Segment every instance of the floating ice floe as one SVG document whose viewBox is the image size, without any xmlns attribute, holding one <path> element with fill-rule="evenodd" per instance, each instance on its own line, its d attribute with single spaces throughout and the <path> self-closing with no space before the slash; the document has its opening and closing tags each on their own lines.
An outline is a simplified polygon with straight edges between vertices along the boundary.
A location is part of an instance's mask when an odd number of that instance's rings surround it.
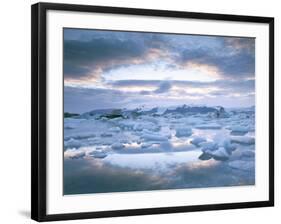
<svg viewBox="0 0 281 224">
<path fill-rule="evenodd" d="M 249 128 L 248 127 L 240 126 L 233 126 L 235 127 L 231 127 L 231 133 L 229 134 L 234 135 L 239 135 L 243 136 L 244 135 L 249 131 Z"/>
<path fill-rule="evenodd" d="M 133 130 L 136 131 L 141 131 L 145 129 L 151 131 L 156 131 L 160 130 L 160 128 L 157 124 L 156 126 L 155 123 L 149 122 L 141 122 L 143 123 L 138 123 L 134 125 Z"/>
<path fill-rule="evenodd" d="M 229 158 L 232 153 L 236 148 L 236 146 L 235 145 L 230 143 L 230 140 L 226 140 L 228 139 L 225 140 L 221 142 L 223 143 L 211 142 L 203 142 L 199 144 L 203 153 L 199 156 L 199 159 L 203 160 L 207 160 L 213 158 L 216 160 L 224 161 L 229 159 Z"/>
<path fill-rule="evenodd" d="M 166 136 L 165 136 L 158 134 L 155 133 L 151 134 L 153 133 L 148 133 L 144 132 L 141 136 L 142 139 L 148 141 L 156 142 L 157 144 L 157 142 L 168 141 L 168 137 Z"/>
<path fill-rule="evenodd" d="M 152 146 L 154 144 L 149 142 L 143 142 L 145 143 L 141 143 L 141 148 L 148 148 Z"/>
<path fill-rule="evenodd" d="M 125 130 L 132 130 L 136 123 L 132 121 L 128 120 L 122 120 L 118 122 L 118 124 L 120 127 L 121 128 Z"/>
<path fill-rule="evenodd" d="M 202 118 L 194 117 L 195 116 L 191 116 L 187 118 L 185 122 L 186 124 L 191 125 L 197 125 L 201 123 L 202 123 Z"/>
<path fill-rule="evenodd" d="M 64 148 L 77 148 L 81 147 L 83 143 L 79 140 L 77 140 L 72 138 L 67 141 L 64 141 Z"/>
<path fill-rule="evenodd" d="M 207 124 L 203 125 L 198 125 L 194 127 L 198 129 L 204 129 L 202 130 L 207 129 L 221 129 L 222 127 L 220 125 L 216 124 Z"/>
<path fill-rule="evenodd" d="M 207 153 L 203 152 L 199 157 L 200 160 L 209 160 L 213 157 L 208 153 Z"/>
<path fill-rule="evenodd" d="M 67 158 L 76 159 L 84 157 L 86 155 L 85 151 L 73 149 L 69 149 L 64 152 L 64 157 Z"/>
<path fill-rule="evenodd" d="M 176 128 L 176 134 L 175 136 L 179 138 L 180 137 L 190 137 L 188 136 L 192 135 L 192 129 L 188 127 L 178 127 L 180 128 Z"/>
<path fill-rule="evenodd" d="M 147 116 L 143 116 L 142 119 L 142 121 L 149 122 L 153 123 L 157 125 L 158 124 L 158 120 L 156 118 Z"/>
<path fill-rule="evenodd" d="M 201 147 L 202 147 L 202 152 L 205 152 L 214 151 L 218 149 L 218 144 L 215 142 L 203 142 L 198 145 Z"/>
<path fill-rule="evenodd" d="M 232 144 L 230 139 L 225 139 L 223 142 L 222 146 L 225 148 L 228 153 L 232 153 L 237 148 L 235 144 Z"/>
<path fill-rule="evenodd" d="M 230 154 L 231 155 L 224 147 L 220 147 L 216 150 L 208 153 L 216 160 L 224 161 L 229 159 Z"/>
<path fill-rule="evenodd" d="M 118 133 L 119 132 L 122 130 L 118 127 L 113 127 L 109 129 L 109 131 Z"/>
<path fill-rule="evenodd" d="M 191 144 L 192 144 L 198 147 L 200 146 L 200 143 L 206 142 L 206 139 L 202 137 L 195 137 L 191 140 Z"/>
<path fill-rule="evenodd" d="M 79 140 L 91 138 L 96 137 L 96 135 L 91 132 L 80 132 L 82 133 L 77 133 L 70 135 L 66 135 L 64 138 L 64 140 L 69 141 L 67 140 L 74 139 Z"/>
<path fill-rule="evenodd" d="M 215 107 L 216 110 L 213 112 L 209 113 L 209 116 L 212 118 L 228 118 L 229 116 L 229 115 L 225 110 L 223 107 L 219 106 Z"/>
<path fill-rule="evenodd" d="M 255 139 L 254 137 L 246 136 L 232 136 L 231 138 L 231 142 L 234 143 L 236 143 L 244 145 L 250 145 L 255 144 Z"/>
<path fill-rule="evenodd" d="M 101 151 L 93 151 L 91 152 L 87 155 L 94 157 L 95 158 L 102 159 L 106 157 L 107 155 L 105 152 Z"/>
</svg>

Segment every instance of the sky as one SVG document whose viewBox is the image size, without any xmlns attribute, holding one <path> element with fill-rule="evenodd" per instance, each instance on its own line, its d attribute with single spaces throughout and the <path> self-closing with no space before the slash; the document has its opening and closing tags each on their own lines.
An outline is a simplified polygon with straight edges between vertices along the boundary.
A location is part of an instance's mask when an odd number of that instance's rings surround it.
<svg viewBox="0 0 281 224">
<path fill-rule="evenodd" d="M 181 105 L 183 104 L 192 105 L 223 106 L 227 108 L 240 107 L 247 107 L 255 105 L 255 39 L 243 37 L 230 37 L 195 35 L 115 31 L 64 28 L 64 106 L 65 112 L 81 113 L 97 109 L 116 108 L 131 108 L 142 107 L 151 108 L 157 106 L 161 107 Z"/>
</svg>

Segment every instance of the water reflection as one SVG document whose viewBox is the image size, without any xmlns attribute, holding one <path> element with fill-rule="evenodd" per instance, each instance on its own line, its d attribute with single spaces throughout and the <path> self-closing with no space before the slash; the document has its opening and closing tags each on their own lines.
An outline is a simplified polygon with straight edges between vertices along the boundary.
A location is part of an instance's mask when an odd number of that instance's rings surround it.
<svg viewBox="0 0 281 224">
<path fill-rule="evenodd" d="M 205 161 L 199 160 L 200 150 L 191 150 L 193 151 L 160 153 L 128 154 L 121 154 L 115 153 L 109 154 L 105 159 L 99 159 L 88 156 L 77 159 L 69 159 L 65 158 L 64 165 L 64 194 L 102 193 L 113 192 L 144 191 L 151 190 L 176 189 L 184 188 L 205 187 L 248 185 L 254 184 L 254 168 L 246 171 L 231 168 L 227 162 L 223 162 L 212 159 Z"/>
</svg>

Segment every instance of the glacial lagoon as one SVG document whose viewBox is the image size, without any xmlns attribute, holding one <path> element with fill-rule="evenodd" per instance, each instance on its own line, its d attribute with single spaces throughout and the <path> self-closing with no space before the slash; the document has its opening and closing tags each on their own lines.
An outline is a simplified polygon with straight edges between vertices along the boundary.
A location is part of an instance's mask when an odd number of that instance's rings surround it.
<svg viewBox="0 0 281 224">
<path fill-rule="evenodd" d="M 64 117 L 64 195 L 79 194 L 142 191 L 195 188 L 220 187 L 255 185 L 255 107 L 226 109 L 222 107 L 198 107 L 183 105 L 177 107 L 165 108 L 109 109 L 92 111 L 79 115 Z"/>
</svg>

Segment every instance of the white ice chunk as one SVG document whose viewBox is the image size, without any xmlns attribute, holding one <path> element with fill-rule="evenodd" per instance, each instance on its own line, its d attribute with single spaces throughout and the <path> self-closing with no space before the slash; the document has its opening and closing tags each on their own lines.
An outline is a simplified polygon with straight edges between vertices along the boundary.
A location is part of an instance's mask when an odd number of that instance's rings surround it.
<svg viewBox="0 0 281 224">
<path fill-rule="evenodd" d="M 156 141 L 154 142 L 168 141 L 168 137 L 160 135 L 161 134 L 152 133 L 154 134 L 150 133 L 152 134 L 148 133 L 143 133 L 141 136 L 142 139 L 148 141 Z"/>
<path fill-rule="evenodd" d="M 119 132 L 122 130 L 118 127 L 113 127 L 109 129 L 109 131 L 118 133 Z"/>
<path fill-rule="evenodd" d="M 204 129 L 202 130 L 207 129 L 221 129 L 221 126 L 217 124 L 207 124 L 203 125 L 198 125 L 194 127 L 198 129 Z"/>
<path fill-rule="evenodd" d="M 145 142 L 141 144 L 141 148 L 148 148 L 152 146 L 153 144 L 149 142 Z"/>
<path fill-rule="evenodd" d="M 159 131 L 160 127 L 159 129 L 159 126 L 154 124 L 155 123 L 149 122 L 143 122 L 141 123 L 136 123 L 133 128 L 134 131 L 141 131 L 145 129 L 147 130 L 154 131 Z"/>
<path fill-rule="evenodd" d="M 64 152 L 64 157 L 67 158 L 76 159 L 84 157 L 86 155 L 85 152 L 86 151 L 73 149 L 69 149 Z"/>
<path fill-rule="evenodd" d="M 231 127 L 231 131 L 232 129 L 231 134 L 234 135 L 245 135 L 249 130 L 249 128 L 244 126 L 233 126 L 235 127 Z"/>
<path fill-rule="evenodd" d="M 227 151 L 229 153 L 233 153 L 231 152 L 237 149 L 235 148 L 237 148 L 235 144 L 232 144 L 230 139 L 225 139 L 223 142 L 223 146 Z"/>
<path fill-rule="evenodd" d="M 132 130 L 136 123 L 132 121 L 128 120 L 123 120 L 118 123 L 121 128 L 125 130 Z"/>
<path fill-rule="evenodd" d="M 220 148 L 212 152 L 210 152 L 211 156 L 216 160 L 224 161 L 228 159 L 229 159 L 230 154 L 227 151 L 224 147 L 218 147 Z"/>
<path fill-rule="evenodd" d="M 200 143 L 206 142 L 206 139 L 202 137 L 195 137 L 191 140 L 191 144 L 195 145 L 195 146 L 199 147 Z"/>
<path fill-rule="evenodd" d="M 142 120 L 146 122 L 155 123 L 153 124 L 158 124 L 158 120 L 155 118 L 146 116 L 145 118 L 144 116 Z"/>
<path fill-rule="evenodd" d="M 218 144 L 215 142 L 203 142 L 198 145 L 203 148 L 201 150 L 204 152 L 217 150 L 218 148 Z"/>
<path fill-rule="evenodd" d="M 180 128 L 176 128 L 176 137 L 190 137 L 188 136 L 192 135 L 192 129 L 188 127 L 178 127 Z"/>
<path fill-rule="evenodd" d="M 64 142 L 64 147 L 67 148 L 78 148 L 82 146 L 82 142 L 79 140 L 77 140 L 72 138 L 70 139 L 69 140 Z"/>
<path fill-rule="evenodd" d="M 209 153 L 203 152 L 198 158 L 201 160 L 208 160 L 212 158 L 212 157 Z"/>
<path fill-rule="evenodd" d="M 91 157 L 102 159 L 106 157 L 107 155 L 105 152 L 101 151 L 93 151 L 88 154 L 88 155 L 93 156 Z"/>
</svg>

